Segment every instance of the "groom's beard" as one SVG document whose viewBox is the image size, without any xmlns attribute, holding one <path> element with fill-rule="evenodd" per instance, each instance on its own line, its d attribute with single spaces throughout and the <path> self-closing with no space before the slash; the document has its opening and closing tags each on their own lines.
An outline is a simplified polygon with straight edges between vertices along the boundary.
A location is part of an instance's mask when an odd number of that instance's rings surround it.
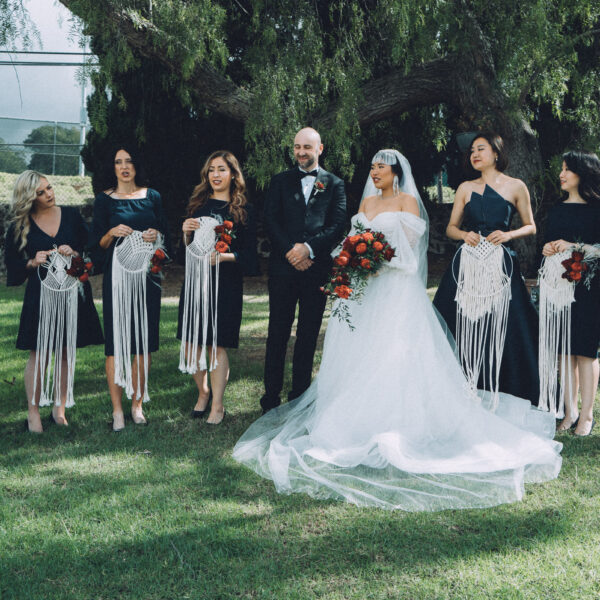
<svg viewBox="0 0 600 600">
<path fill-rule="evenodd" d="M 304 170 L 308 171 L 313 169 L 317 167 L 317 155 L 309 155 L 309 157 L 304 159 L 299 159 L 301 158 L 296 157 L 298 166 Z"/>
</svg>

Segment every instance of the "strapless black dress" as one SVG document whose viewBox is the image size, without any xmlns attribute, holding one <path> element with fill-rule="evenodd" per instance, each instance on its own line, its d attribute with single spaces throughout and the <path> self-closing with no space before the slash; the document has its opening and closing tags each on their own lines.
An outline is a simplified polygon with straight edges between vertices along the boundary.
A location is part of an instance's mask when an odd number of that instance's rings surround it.
<svg viewBox="0 0 600 600">
<path fill-rule="evenodd" d="M 520 269 L 516 253 L 509 243 L 505 255 L 505 267 L 508 274 L 512 272 L 511 283 L 511 299 L 509 307 L 506 336 L 499 377 L 499 391 L 530 400 L 532 404 L 537 406 L 539 394 L 538 351 L 538 315 L 527 291 Z M 497 230 L 508 231 L 517 208 L 505 199 L 487 184 L 482 195 L 473 191 L 470 200 L 465 206 L 464 213 L 463 230 L 479 232 L 484 237 Z M 445 320 L 452 334 L 456 334 L 456 304 L 455 297 L 457 289 L 456 279 L 460 264 L 460 255 L 445 272 L 434 299 L 434 304 Z M 489 386 L 481 377 L 478 387 L 488 390 Z"/>
</svg>

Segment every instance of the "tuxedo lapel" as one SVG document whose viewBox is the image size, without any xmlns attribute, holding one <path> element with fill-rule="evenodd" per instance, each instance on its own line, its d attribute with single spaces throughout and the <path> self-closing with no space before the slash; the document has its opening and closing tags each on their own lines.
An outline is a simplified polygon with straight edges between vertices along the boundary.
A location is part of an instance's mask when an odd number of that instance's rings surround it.
<svg viewBox="0 0 600 600">
<path fill-rule="evenodd" d="M 304 195 L 302 189 L 301 180 L 298 174 L 298 169 L 296 168 L 289 171 L 288 189 L 290 190 L 290 194 L 294 201 L 299 203 L 303 206 L 305 206 L 305 202 Z"/>
<path fill-rule="evenodd" d="M 328 177 L 329 173 L 321 168 L 318 172 L 315 182 L 307 203 L 307 208 L 310 208 L 317 200 L 319 195 L 324 194 L 328 186 Z M 319 184 L 324 185 L 323 189 L 317 192 Z"/>
</svg>

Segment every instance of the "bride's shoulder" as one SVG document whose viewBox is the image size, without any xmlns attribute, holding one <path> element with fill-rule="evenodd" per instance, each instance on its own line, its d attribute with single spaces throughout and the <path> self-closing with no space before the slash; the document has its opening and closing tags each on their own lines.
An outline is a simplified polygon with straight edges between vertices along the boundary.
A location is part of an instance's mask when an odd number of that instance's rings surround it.
<svg viewBox="0 0 600 600">
<path fill-rule="evenodd" d="M 402 192 L 399 196 L 400 205 L 402 212 L 408 213 L 412 214 L 416 216 L 420 216 L 420 212 L 418 203 L 415 197 L 407 193 Z"/>
</svg>

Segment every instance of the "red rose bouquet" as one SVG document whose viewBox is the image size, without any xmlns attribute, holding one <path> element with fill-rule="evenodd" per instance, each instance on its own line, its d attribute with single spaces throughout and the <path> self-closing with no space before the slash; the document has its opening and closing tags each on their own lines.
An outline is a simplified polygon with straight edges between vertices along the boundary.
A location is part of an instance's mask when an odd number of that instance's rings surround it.
<svg viewBox="0 0 600 600">
<path fill-rule="evenodd" d="M 156 250 L 150 260 L 150 272 L 154 274 L 160 274 L 162 270 L 163 266 L 163 262 L 164 262 L 166 258 L 166 254 L 163 249 L 159 247 Z"/>
<path fill-rule="evenodd" d="M 591 281 L 595 274 L 598 267 L 598 257 L 590 254 L 586 255 L 583 244 L 577 244 L 571 254 L 571 257 L 565 260 L 561 263 L 565 270 L 562 277 L 576 284 L 583 281 L 587 288 L 590 289 Z M 600 245 L 594 245 L 594 248 L 600 249 Z"/>
<path fill-rule="evenodd" d="M 229 252 L 231 243 L 235 236 L 233 229 L 234 225 L 232 221 L 228 220 L 225 220 L 222 225 L 215 226 L 215 231 L 219 236 L 217 241 L 215 245 L 215 250 L 220 253 L 224 253 Z"/>
<path fill-rule="evenodd" d="M 79 281 L 83 283 L 89 280 L 89 275 L 93 267 L 93 263 L 89 259 L 78 256 L 73 256 L 71 260 L 71 265 L 66 271 L 67 274 L 78 279 Z"/>
<path fill-rule="evenodd" d="M 369 277 L 377 272 L 385 263 L 390 261 L 395 255 L 395 251 L 386 240 L 384 234 L 357 226 L 356 234 L 346 237 L 342 244 L 342 249 L 334 261 L 330 279 L 321 289 L 324 294 L 340 300 L 333 309 L 331 314 L 341 320 L 345 321 L 352 330 L 354 329 L 350 320 L 350 309 L 345 300 L 360 301 L 366 287 Z"/>
<path fill-rule="evenodd" d="M 67 274 L 78 279 L 79 281 L 79 291 L 82 296 L 84 295 L 83 283 L 88 282 L 90 274 L 93 268 L 93 263 L 87 257 L 73 256 L 71 259 L 71 265 L 66 271 Z"/>
</svg>

